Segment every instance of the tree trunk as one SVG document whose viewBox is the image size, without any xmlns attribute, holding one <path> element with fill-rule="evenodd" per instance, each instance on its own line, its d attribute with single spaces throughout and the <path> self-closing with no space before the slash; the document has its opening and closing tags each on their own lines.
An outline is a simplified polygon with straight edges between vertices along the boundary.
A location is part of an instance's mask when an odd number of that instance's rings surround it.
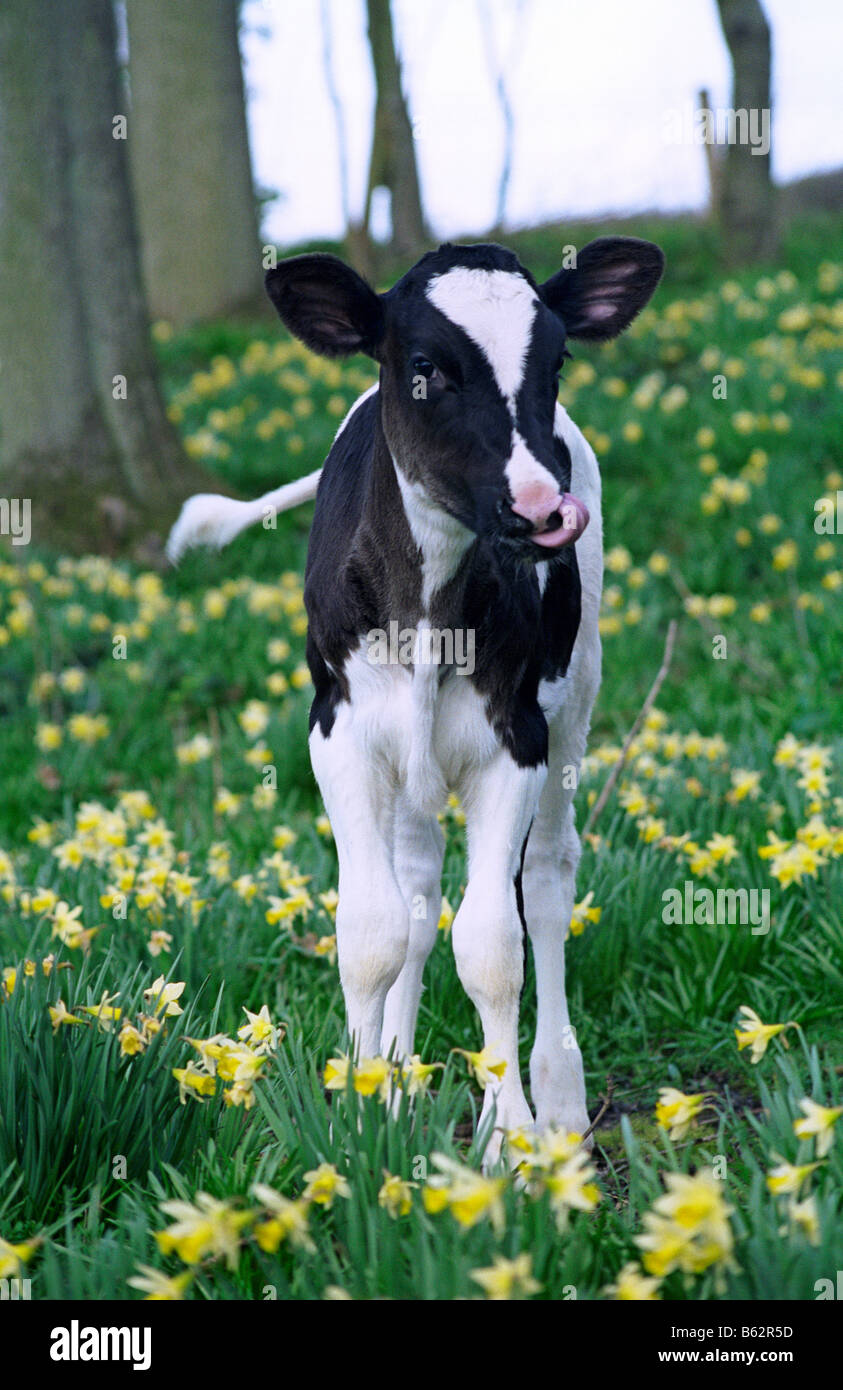
<svg viewBox="0 0 843 1390">
<path fill-rule="evenodd" d="M 376 96 L 374 123 L 367 192 L 362 231 L 368 237 L 372 194 L 377 187 L 387 187 L 391 194 L 392 237 L 389 248 L 392 255 L 403 260 L 417 257 L 427 239 L 421 197 L 412 127 L 401 83 L 401 71 L 394 40 L 390 0 L 367 0 L 368 34 L 375 80 Z M 359 240 L 361 231 L 359 227 L 353 233 Z"/>
<path fill-rule="evenodd" d="M 148 302 L 152 316 L 177 326 L 265 306 L 256 203 L 253 189 L 238 35 L 236 0 L 127 0 L 131 102 L 129 149 Z"/>
<path fill-rule="evenodd" d="M 114 551 L 130 545 L 155 545 L 151 534 L 164 535 L 181 499 L 208 481 L 183 455 L 160 396 L 142 292 L 123 140 L 113 138 L 114 118 L 121 113 L 111 0 L 75 0 L 73 6 L 55 6 L 48 0 L 3 0 L 0 21 L 0 495 L 31 501 L 33 541 L 56 548 Z"/>
<path fill-rule="evenodd" d="M 742 264 L 774 255 L 778 245 L 776 191 L 772 182 L 770 152 L 757 153 L 747 139 L 726 145 L 719 191 L 720 223 L 725 257 L 731 264 Z M 759 0 L 717 0 L 721 25 L 731 57 L 733 70 L 732 108 L 736 111 L 745 111 L 747 120 L 758 122 L 756 129 L 760 132 L 761 112 L 771 113 L 771 41 L 770 30 Z"/>
</svg>

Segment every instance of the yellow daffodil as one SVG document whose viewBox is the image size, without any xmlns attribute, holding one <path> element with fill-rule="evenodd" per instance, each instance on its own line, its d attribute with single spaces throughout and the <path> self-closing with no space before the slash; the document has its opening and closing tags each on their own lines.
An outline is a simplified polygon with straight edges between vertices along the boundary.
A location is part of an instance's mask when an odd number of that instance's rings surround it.
<svg viewBox="0 0 843 1390">
<path fill-rule="evenodd" d="M 669 1137 L 673 1140 L 681 1140 L 686 1136 L 695 1118 L 703 1107 L 706 1097 L 705 1093 L 686 1094 L 675 1088 L 665 1087 L 660 1089 L 655 1115 L 657 1122 L 661 1128 L 669 1131 Z"/>
<path fill-rule="evenodd" d="M 181 1200 L 172 1200 L 161 1203 L 161 1211 L 174 1219 L 173 1225 L 153 1234 L 163 1255 L 175 1252 L 184 1264 L 194 1265 L 207 1256 L 224 1256 L 229 1269 L 236 1268 L 239 1256 L 242 1229 L 252 1218 L 251 1212 L 234 1210 L 228 1202 L 216 1199 L 201 1191 L 196 1194 L 195 1204 Z"/>
<path fill-rule="evenodd" d="M 465 1057 L 470 1069 L 479 1085 L 484 1088 L 501 1080 L 506 1070 L 507 1064 L 505 1060 L 496 1055 L 491 1047 L 485 1046 L 480 1052 L 473 1052 L 458 1048 L 451 1050 Z"/>
<path fill-rule="evenodd" d="M 783 1161 L 767 1174 L 766 1183 L 769 1190 L 774 1196 L 787 1195 L 797 1195 L 802 1185 L 814 1170 L 821 1166 L 820 1161 L 801 1165 L 794 1165 Z"/>
<path fill-rule="evenodd" d="M 181 1104 L 186 1104 L 187 1099 L 190 1095 L 200 1101 L 209 1096 L 213 1096 L 216 1091 L 216 1081 L 214 1076 L 198 1069 L 195 1063 L 189 1062 L 185 1068 L 173 1068 L 172 1074 L 179 1084 L 179 1096 Z"/>
<path fill-rule="evenodd" d="M 614 1283 L 606 1287 L 604 1291 L 607 1296 L 618 1301 L 657 1301 L 660 1297 L 658 1292 L 660 1279 L 646 1276 L 636 1262 L 630 1261 L 621 1268 Z"/>
<path fill-rule="evenodd" d="M 248 1022 L 238 1030 L 238 1038 L 250 1045 L 256 1052 L 261 1053 L 275 1050 L 280 1034 L 280 1028 L 272 1022 L 269 1013 L 268 1007 L 265 1003 L 258 1013 L 253 1013 L 244 1007 Z"/>
<path fill-rule="evenodd" d="M 144 992 L 144 998 L 154 1004 L 155 1014 L 163 1013 L 164 1017 L 176 1016 L 184 1012 L 177 1002 L 185 988 L 185 982 L 174 982 L 166 983 L 162 974 Z"/>
<path fill-rule="evenodd" d="M 541 1292 L 541 1286 L 532 1276 L 530 1255 L 525 1252 L 511 1260 L 501 1255 L 496 1255 L 491 1266 L 470 1271 L 470 1277 L 483 1288 L 489 1301 L 503 1301 L 529 1297 L 533 1294 Z"/>
<path fill-rule="evenodd" d="M 384 1180 L 378 1194 L 378 1202 L 380 1207 L 386 1210 L 391 1217 L 395 1218 L 408 1214 L 412 1205 L 412 1190 L 416 1185 L 384 1170 Z"/>
<path fill-rule="evenodd" d="M 799 1101 L 799 1106 L 803 1113 L 804 1118 L 795 1120 L 793 1124 L 794 1132 L 799 1139 L 816 1138 L 816 1151 L 818 1158 L 823 1158 L 830 1150 L 834 1137 L 834 1126 L 843 1112 L 843 1107 L 826 1107 L 810 1098 L 806 1097 Z"/>
<path fill-rule="evenodd" d="M 598 924 L 602 914 L 602 908 L 598 906 L 593 906 L 593 891 L 590 891 L 580 902 L 574 904 L 569 929 L 572 936 L 580 936 L 588 923 Z M 663 829 L 658 833 L 663 833 Z"/>
<path fill-rule="evenodd" d="M 821 1232 L 816 1200 L 812 1194 L 801 1201 L 792 1201 L 788 1208 L 788 1215 L 791 1223 L 800 1229 L 811 1245 L 819 1245 L 821 1240 Z"/>
<path fill-rule="evenodd" d="M 79 1018 L 69 1011 L 63 1000 L 60 997 L 56 1006 L 48 1006 L 54 1033 L 57 1033 L 61 1026 L 83 1025 L 87 1024 L 88 1020 Z"/>
<path fill-rule="evenodd" d="M 255 1238 L 262 1249 L 268 1253 L 275 1253 L 283 1241 L 288 1241 L 292 1247 L 311 1251 L 315 1248 L 308 1229 L 309 1203 L 301 1198 L 292 1201 L 265 1184 L 255 1183 L 251 1190 L 252 1194 L 270 1214 L 269 1219 L 256 1225 L 254 1229 Z"/>
<path fill-rule="evenodd" d="M 353 1087 L 358 1094 L 369 1097 L 377 1094 L 383 1100 L 388 1100 L 393 1070 L 392 1064 L 385 1058 L 379 1056 L 371 1058 L 361 1058 L 353 1070 Z"/>
<path fill-rule="evenodd" d="M 401 1062 L 400 1071 L 403 1086 L 409 1096 L 413 1096 L 427 1089 L 435 1070 L 443 1068 L 443 1063 L 423 1063 L 419 1054 L 412 1054 L 411 1056 L 403 1058 Z"/>
<path fill-rule="evenodd" d="M 18 1278 L 22 1275 L 23 1267 L 29 1260 L 41 1242 L 41 1238 L 35 1238 L 27 1242 L 16 1244 L 11 1244 L 0 1237 L 0 1278 Z"/>
<path fill-rule="evenodd" d="M 432 1196 L 424 1199 L 427 1211 L 442 1210 L 446 1205 L 459 1224 L 469 1228 L 485 1217 L 489 1218 L 496 1229 L 501 1231 L 504 1221 L 502 1195 L 507 1185 L 507 1178 L 489 1178 L 441 1154 L 434 1153 L 433 1160 L 440 1173 L 439 1177 L 430 1180 L 424 1192 L 432 1188 Z"/>
<path fill-rule="evenodd" d="M 336 1197 L 349 1198 L 351 1194 L 347 1179 L 339 1173 L 333 1164 L 324 1162 L 315 1169 L 305 1173 L 304 1178 L 307 1185 L 303 1194 L 304 1201 L 331 1208 Z"/>
<path fill-rule="evenodd" d="M 756 1012 L 747 1005 L 742 1005 L 739 1010 L 741 1018 L 741 1027 L 735 1030 L 739 1052 L 749 1046 L 751 1050 L 751 1062 L 756 1065 L 764 1055 L 772 1038 L 788 1028 L 795 1028 L 799 1025 L 792 1021 L 782 1024 L 764 1024 Z"/>
<path fill-rule="evenodd" d="M 183 1299 L 185 1292 L 193 1277 L 193 1273 L 189 1269 L 176 1276 L 171 1276 L 150 1266 L 138 1263 L 137 1268 L 139 1273 L 129 1278 L 127 1284 L 145 1293 L 145 1301 L 178 1301 Z"/>
</svg>

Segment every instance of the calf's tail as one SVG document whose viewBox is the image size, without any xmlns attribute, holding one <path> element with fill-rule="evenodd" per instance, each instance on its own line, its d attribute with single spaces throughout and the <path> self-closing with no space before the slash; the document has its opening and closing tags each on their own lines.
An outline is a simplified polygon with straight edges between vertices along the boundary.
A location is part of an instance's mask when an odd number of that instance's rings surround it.
<svg viewBox="0 0 843 1390">
<path fill-rule="evenodd" d="M 166 552 L 171 562 L 176 563 L 187 549 L 202 545 L 221 549 L 244 529 L 257 522 L 311 500 L 315 497 L 322 469 L 278 488 L 251 502 L 239 501 L 215 494 L 196 494 L 185 502 L 168 538 Z"/>
</svg>

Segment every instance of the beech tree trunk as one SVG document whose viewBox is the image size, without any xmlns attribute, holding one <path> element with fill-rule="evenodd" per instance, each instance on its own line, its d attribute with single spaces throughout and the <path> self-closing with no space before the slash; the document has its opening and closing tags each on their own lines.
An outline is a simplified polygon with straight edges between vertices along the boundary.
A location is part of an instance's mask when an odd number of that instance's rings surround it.
<svg viewBox="0 0 843 1390">
<path fill-rule="evenodd" d="M 177 326 L 265 306 L 256 203 L 252 180 L 239 43 L 237 0 L 127 0 L 131 110 L 129 149 L 147 294 L 151 315 Z"/>
<path fill-rule="evenodd" d="M 124 139 L 118 138 L 124 107 L 119 88 L 114 19 L 110 0 L 79 0 L 58 6 L 48 0 L 4 0 L 0 12 L 0 473 L 0 495 L 31 502 L 33 541 L 56 548 L 112 552 L 138 546 L 151 555 L 185 497 L 209 481 L 186 457 L 165 412 L 150 342 L 134 226 Z"/>
<path fill-rule="evenodd" d="M 386 187 L 391 193 L 392 234 L 388 249 L 391 255 L 402 260 L 415 259 L 427 240 L 421 196 L 412 126 L 401 83 L 401 70 L 394 39 L 390 0 L 367 0 L 368 34 L 376 88 L 375 110 L 366 199 L 362 224 L 350 230 L 350 245 L 360 262 L 373 259 L 369 225 L 373 192 L 380 187 Z M 364 273 L 371 273 L 371 267 L 363 264 Z"/>
<path fill-rule="evenodd" d="M 771 156 L 769 150 L 765 153 L 754 152 L 751 144 L 737 142 L 725 146 L 720 174 L 718 208 L 725 259 L 732 264 L 746 263 L 775 255 L 779 240 L 776 191 L 771 178 Z M 732 107 L 735 111 L 744 110 L 759 123 L 762 111 L 771 112 L 771 40 L 770 29 L 759 0 L 717 0 L 720 22 L 731 57 L 733 72 Z"/>
</svg>

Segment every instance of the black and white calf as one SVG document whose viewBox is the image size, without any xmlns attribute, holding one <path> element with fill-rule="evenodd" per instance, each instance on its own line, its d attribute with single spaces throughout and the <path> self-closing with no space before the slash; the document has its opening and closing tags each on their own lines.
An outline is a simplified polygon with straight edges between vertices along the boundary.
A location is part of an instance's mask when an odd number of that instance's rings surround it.
<svg viewBox="0 0 843 1390">
<path fill-rule="evenodd" d="M 267 273 L 267 290 L 286 326 L 312 350 L 334 358 L 364 351 L 380 364 L 379 382 L 361 397 L 344 421 L 321 472 L 249 504 L 210 497 L 191 498 L 171 535 L 171 556 L 196 543 L 222 544 L 251 521 L 317 493 L 305 586 L 309 663 L 315 687 L 310 739 L 313 768 L 334 830 L 339 858 L 338 954 L 349 1027 L 358 1054 L 412 1053 L 424 966 L 438 931 L 443 840 L 436 815 L 453 789 L 466 812 L 469 878 L 451 933 L 459 977 L 481 1016 L 484 1043 L 507 1063 L 501 1082 L 486 1091 L 484 1113 L 496 1106 L 496 1130 L 486 1161 L 498 1155 L 500 1131 L 532 1123 L 518 1068 L 518 1017 L 523 974 L 523 915 L 535 957 L 539 1015 L 529 1072 L 537 1122 L 582 1133 L 588 1125 L 582 1061 L 570 1024 L 565 992 L 564 950 L 580 849 L 571 802 L 601 671 L 598 617 L 602 579 L 600 477 L 593 450 L 556 399 L 567 339 L 603 340 L 619 334 L 651 297 L 663 269 L 659 248 L 637 239 L 601 238 L 582 249 L 576 263 L 539 286 L 511 252 L 494 245 L 446 246 L 423 257 L 389 292 L 380 295 L 334 256 L 305 254 Z M 473 633 L 475 661 L 470 675 L 436 659 L 372 664 L 367 637 L 397 622 L 399 630 Z"/>
</svg>

